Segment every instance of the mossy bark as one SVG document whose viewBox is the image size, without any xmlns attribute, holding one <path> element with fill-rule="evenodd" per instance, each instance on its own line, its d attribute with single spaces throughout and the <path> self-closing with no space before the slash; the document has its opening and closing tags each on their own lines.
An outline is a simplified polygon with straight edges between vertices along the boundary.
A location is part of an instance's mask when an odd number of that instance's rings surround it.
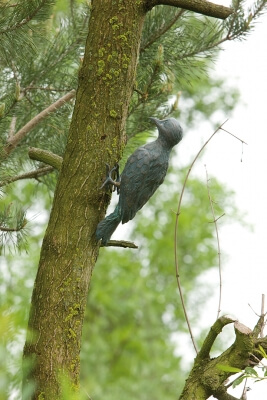
<svg viewBox="0 0 267 400">
<path fill-rule="evenodd" d="M 235 321 L 228 317 L 220 317 L 212 326 L 200 350 L 195 359 L 193 367 L 186 382 L 179 400 L 205 400 L 213 396 L 217 399 L 222 400 L 237 400 L 235 397 L 227 393 L 227 388 L 224 384 L 230 376 L 236 373 L 233 369 L 240 370 L 244 370 L 246 367 L 255 365 L 255 356 L 259 359 L 258 348 L 259 344 L 266 348 L 267 344 L 267 338 L 259 339 L 259 333 L 256 326 L 253 331 L 237 321 Z M 215 358 L 210 358 L 210 352 L 215 340 L 222 330 L 225 325 L 234 323 L 235 337 L 234 343 L 220 355 Z M 264 323 L 262 319 L 260 317 L 261 323 Z"/>
<path fill-rule="evenodd" d="M 67 375 L 73 388 L 78 388 L 80 363 L 79 358 L 83 320 L 88 290 L 92 272 L 98 255 L 99 245 L 94 237 L 97 224 L 104 216 L 110 197 L 99 189 L 105 174 L 105 162 L 112 165 L 120 159 L 125 143 L 125 126 L 128 108 L 133 88 L 142 28 L 145 12 L 141 1 L 131 0 L 124 1 L 92 0 L 88 35 L 83 63 L 79 73 L 79 81 L 75 106 L 66 148 L 56 190 L 49 222 L 42 246 L 38 271 L 34 287 L 29 322 L 29 330 L 24 350 L 24 358 L 33 360 L 33 367 L 24 377 L 24 389 L 32 380 L 36 386 L 31 399 L 56 399 L 60 397 L 60 377 Z"/>
<path fill-rule="evenodd" d="M 55 400 L 60 398 L 60 378 L 69 379 L 72 388 L 77 391 L 79 383 L 80 362 L 79 358 L 83 320 L 88 290 L 93 269 L 98 255 L 99 245 L 94 237 L 97 223 L 103 218 L 111 196 L 99 189 L 105 174 L 105 163 L 113 165 L 120 160 L 126 140 L 125 129 L 128 108 L 134 84 L 142 28 L 146 11 L 159 2 L 151 3 L 147 0 L 92 0 L 88 34 L 83 62 L 79 74 L 79 79 L 75 105 L 66 148 L 60 171 L 49 222 L 42 246 L 38 270 L 33 292 L 27 339 L 24 350 L 25 367 L 31 360 L 32 364 L 28 372 L 24 368 L 24 398 Z M 30 396 L 27 390 L 33 382 L 34 390 Z M 179 6 L 179 1 L 173 5 Z"/>
</svg>

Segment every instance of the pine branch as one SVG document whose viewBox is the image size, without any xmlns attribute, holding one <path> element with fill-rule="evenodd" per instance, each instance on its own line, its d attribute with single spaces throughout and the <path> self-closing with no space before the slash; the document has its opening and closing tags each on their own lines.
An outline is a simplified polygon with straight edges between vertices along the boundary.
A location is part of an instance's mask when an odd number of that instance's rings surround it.
<svg viewBox="0 0 267 400">
<path fill-rule="evenodd" d="M 1 31 L 0 30 L 0 35 L 3 34 L 13 31 L 23 26 L 28 23 L 33 19 L 34 19 L 43 6 L 47 3 L 51 3 L 51 1 L 49 0 L 42 0 L 40 4 L 25 18 L 21 21 L 12 26 L 10 26 L 5 29 Z M 16 5 L 12 5 L 13 7 Z"/>
<path fill-rule="evenodd" d="M 3 214 L 1 211 L 1 217 L 0 215 L 1 220 L 0 225 L 0 231 L 3 232 L 0 236 L 0 246 L 2 246 L 3 240 L 3 239 L 7 237 L 11 237 L 13 232 L 21 233 L 24 229 L 28 221 L 27 220 L 25 216 L 25 212 L 21 209 L 17 210 L 12 209 L 12 203 L 6 208 L 5 208 Z"/>
<path fill-rule="evenodd" d="M 146 0 L 146 7 L 149 11 L 151 9 L 157 5 L 166 5 L 173 6 L 181 8 L 205 15 L 224 20 L 228 17 L 233 13 L 233 9 L 212 3 L 208 1 L 204 0 Z"/>
<path fill-rule="evenodd" d="M 28 153 L 29 157 L 33 160 L 37 160 L 38 161 L 43 162 L 58 170 L 62 169 L 61 168 L 62 162 L 62 157 L 51 152 L 46 150 L 30 147 Z"/>
<path fill-rule="evenodd" d="M 23 228 L 24 227 L 19 227 L 11 228 L 3 226 L 0 226 L 0 231 L 5 232 L 18 232 L 22 230 Z"/>
<path fill-rule="evenodd" d="M 68 93 L 59 99 L 54 103 L 41 112 L 30 121 L 13 136 L 7 140 L 7 144 L 4 149 L 4 151 L 7 157 L 11 152 L 12 152 L 21 140 L 25 137 L 27 133 L 51 113 L 55 111 L 61 107 L 68 101 L 72 99 L 75 95 L 75 90 L 73 90 Z"/>
<path fill-rule="evenodd" d="M 28 179 L 37 179 L 42 176 L 49 174 L 49 173 L 54 171 L 54 167 L 50 166 L 45 166 L 47 167 L 42 167 L 32 171 L 27 172 L 23 174 L 14 176 L 6 179 L 1 182 L 0 183 L 0 187 L 2 187 L 19 180 Z"/>
<path fill-rule="evenodd" d="M 164 35 L 174 24 L 182 15 L 185 11 L 186 10 L 180 10 L 180 11 L 176 13 L 174 17 L 160 28 L 149 41 L 142 46 L 141 45 L 140 52 L 141 53 L 147 48 L 150 46 Z"/>
</svg>

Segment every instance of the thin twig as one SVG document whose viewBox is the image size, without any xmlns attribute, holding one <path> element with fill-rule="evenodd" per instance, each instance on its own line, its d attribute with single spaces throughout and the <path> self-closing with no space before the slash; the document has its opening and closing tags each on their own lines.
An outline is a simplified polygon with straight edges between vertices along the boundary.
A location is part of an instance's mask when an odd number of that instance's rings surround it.
<svg viewBox="0 0 267 400">
<path fill-rule="evenodd" d="M 248 302 L 248 305 L 254 313 L 254 314 L 259 317 L 261 316 L 257 313 L 256 312 L 250 304 Z"/>
<path fill-rule="evenodd" d="M 263 323 L 261 327 L 260 336 L 262 339 L 264 336 L 264 329 L 265 325 L 264 321 L 265 313 L 265 294 L 262 294 L 261 312 L 261 316 L 263 319 Z"/>
<path fill-rule="evenodd" d="M 254 366 L 259 365 L 263 365 L 261 366 L 265 367 L 264 363 L 256 356 L 252 353 L 249 353 L 249 356 L 255 359 L 257 361 L 253 363 L 251 359 L 250 362 L 252 364 L 254 364 Z"/>
<path fill-rule="evenodd" d="M 0 226 L 0 231 L 7 232 L 17 232 L 21 231 L 24 228 L 25 224 L 23 227 L 9 228 L 4 226 Z"/>
<path fill-rule="evenodd" d="M 213 205 L 213 201 L 211 197 L 210 191 L 209 180 L 207 169 L 205 164 L 206 173 L 207 187 L 207 188 L 211 211 L 212 213 L 213 221 L 215 228 L 217 241 L 218 257 L 219 280 L 219 300 L 218 305 L 217 318 L 215 319 L 218 319 L 220 314 L 221 309 L 222 293 L 222 278 L 221 259 L 221 255 L 220 244 L 218 228 L 217 224 L 218 218 L 216 220 L 215 215 L 215 213 Z"/>
<path fill-rule="evenodd" d="M 12 138 L 13 137 L 15 132 L 16 126 L 17 117 L 16 116 L 12 116 L 11 120 L 10 125 L 8 136 L 8 140 Z"/>
<path fill-rule="evenodd" d="M 240 399 L 242 400 L 246 400 L 247 398 L 246 394 L 247 390 L 247 378 L 245 378 L 244 386 L 241 397 Z"/>
<path fill-rule="evenodd" d="M 232 381 L 225 385 L 226 390 L 227 389 L 231 387 L 234 383 L 236 381 L 241 377 L 245 375 L 245 372 L 240 373 L 233 381 Z"/>
<path fill-rule="evenodd" d="M 195 341 L 193 336 L 191 327 L 186 309 L 182 290 L 179 273 L 179 267 L 177 250 L 178 242 L 178 225 L 179 217 L 181 210 L 181 205 L 185 189 L 186 184 L 188 180 L 190 173 L 196 161 L 203 150 L 219 130 L 222 130 L 223 125 L 228 121 L 228 119 L 222 123 L 214 132 L 201 148 L 193 160 L 189 168 L 184 181 L 178 204 L 176 215 L 175 225 L 174 238 L 174 246 L 175 264 L 176 276 L 177 284 L 178 288 L 185 317 L 191 338 L 193 345 L 197 354 L 198 352 Z M 233 135 L 237 139 L 245 143 L 244 141 Z M 229 134 L 230 132 L 225 131 Z"/>
<path fill-rule="evenodd" d="M 210 141 L 215 135 L 222 127 L 227 121 L 227 120 L 221 124 L 210 137 L 201 148 L 193 160 L 189 168 L 185 178 L 180 196 L 177 210 L 176 215 L 175 225 L 174 240 L 175 266 L 176 272 L 176 276 L 177 284 L 179 292 L 184 313 L 187 324 L 193 345 L 195 349 L 196 353 L 198 353 L 197 347 L 194 338 L 189 320 L 185 305 L 181 284 L 179 274 L 179 267 L 177 250 L 178 240 L 178 225 L 179 217 L 181 210 L 181 205 L 185 189 L 186 184 L 188 180 L 190 173 L 196 161 L 203 150 Z"/>
<path fill-rule="evenodd" d="M 21 140 L 25 137 L 27 133 L 51 113 L 55 111 L 61 107 L 75 96 L 75 90 L 73 90 L 68 93 L 59 99 L 37 115 L 23 127 L 12 137 L 8 139 L 7 144 L 4 149 L 7 156 L 9 155 Z"/>
<path fill-rule="evenodd" d="M 33 171 L 26 172 L 26 173 L 8 178 L 0 182 L 0 187 L 2 187 L 19 180 L 28 179 L 36 179 L 41 176 L 46 175 L 53 171 L 55 169 L 51 166 L 44 166 L 46 167 L 39 168 Z"/>
<path fill-rule="evenodd" d="M 242 142 L 242 144 L 244 144 L 248 145 L 248 143 L 247 143 L 243 140 L 239 138 L 227 130 L 226 130 L 223 128 L 220 129 L 222 130 L 234 137 L 238 140 Z"/>
</svg>

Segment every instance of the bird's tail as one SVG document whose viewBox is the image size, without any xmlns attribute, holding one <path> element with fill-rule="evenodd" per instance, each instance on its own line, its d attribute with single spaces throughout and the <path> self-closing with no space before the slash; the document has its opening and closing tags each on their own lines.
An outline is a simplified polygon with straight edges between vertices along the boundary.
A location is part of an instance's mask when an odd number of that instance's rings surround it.
<svg viewBox="0 0 267 400">
<path fill-rule="evenodd" d="M 113 213 L 112 213 L 106 217 L 106 218 L 99 222 L 97 226 L 96 232 L 96 236 L 97 240 L 103 239 L 102 240 L 102 245 L 106 245 L 114 231 L 115 231 L 121 220 L 121 214 L 118 205 L 117 205 Z"/>
</svg>

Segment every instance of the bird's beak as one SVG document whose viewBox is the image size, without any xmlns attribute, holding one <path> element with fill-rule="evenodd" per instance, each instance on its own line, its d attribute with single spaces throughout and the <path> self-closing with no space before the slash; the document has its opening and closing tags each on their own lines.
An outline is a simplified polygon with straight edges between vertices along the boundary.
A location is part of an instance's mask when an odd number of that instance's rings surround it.
<svg viewBox="0 0 267 400">
<path fill-rule="evenodd" d="M 154 123 L 158 128 L 159 126 L 161 122 L 162 121 L 158 119 L 153 117 L 149 117 L 149 118 L 153 123 L 154 121 Z"/>
</svg>

